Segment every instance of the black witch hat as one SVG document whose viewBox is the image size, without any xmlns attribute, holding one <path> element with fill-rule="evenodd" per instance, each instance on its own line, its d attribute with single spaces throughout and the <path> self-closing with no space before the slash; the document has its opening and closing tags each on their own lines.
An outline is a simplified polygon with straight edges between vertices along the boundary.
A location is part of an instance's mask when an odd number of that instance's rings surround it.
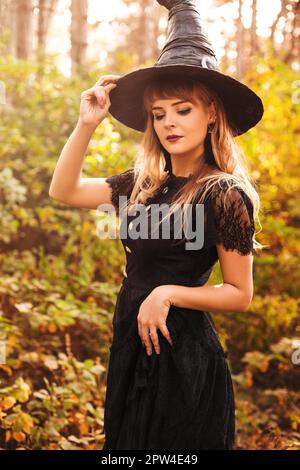
<svg viewBox="0 0 300 470">
<path fill-rule="evenodd" d="M 223 102 L 228 121 L 234 136 L 241 135 L 253 127 L 261 120 L 264 110 L 262 101 L 257 94 L 243 83 L 219 71 L 216 57 L 212 46 L 203 27 L 199 13 L 196 8 L 194 0 L 153 0 L 169 9 L 167 40 L 154 66 L 133 71 L 118 78 L 117 87 L 111 90 L 110 95 L 111 104 L 109 111 L 113 117 L 129 127 L 142 132 L 146 130 L 146 113 L 143 102 L 143 93 L 149 81 L 169 74 L 187 77 L 202 82 L 216 92 Z"/>
</svg>

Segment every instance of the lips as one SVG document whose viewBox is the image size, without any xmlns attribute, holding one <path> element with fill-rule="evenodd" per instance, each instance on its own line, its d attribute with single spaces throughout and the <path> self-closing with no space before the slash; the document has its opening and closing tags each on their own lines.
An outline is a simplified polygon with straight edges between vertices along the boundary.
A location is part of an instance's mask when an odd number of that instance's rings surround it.
<svg viewBox="0 0 300 470">
<path fill-rule="evenodd" d="M 170 142 L 174 142 L 180 139 L 181 138 L 183 137 L 181 136 L 177 136 L 175 137 L 169 137 L 166 139 Z"/>
</svg>

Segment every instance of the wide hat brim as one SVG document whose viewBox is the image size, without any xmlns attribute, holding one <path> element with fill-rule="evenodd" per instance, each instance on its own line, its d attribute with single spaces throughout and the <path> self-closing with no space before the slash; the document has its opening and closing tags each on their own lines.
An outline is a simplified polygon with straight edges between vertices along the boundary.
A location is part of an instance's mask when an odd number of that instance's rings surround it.
<svg viewBox="0 0 300 470">
<path fill-rule="evenodd" d="M 240 135 L 246 132 L 257 124 L 262 118 L 264 111 L 263 103 L 259 96 L 252 90 L 244 84 L 230 76 L 224 74 L 216 70 L 193 65 L 181 64 L 174 65 L 158 65 L 146 68 L 138 69 L 125 75 L 118 79 L 116 87 L 110 91 L 110 97 L 111 105 L 108 112 L 116 119 L 125 125 L 137 131 L 144 132 L 146 128 L 146 121 L 147 117 L 143 101 L 144 91 L 149 81 L 167 75 L 176 75 L 194 79 L 205 84 L 218 94 L 223 103 L 228 121 L 234 136 Z"/>
</svg>

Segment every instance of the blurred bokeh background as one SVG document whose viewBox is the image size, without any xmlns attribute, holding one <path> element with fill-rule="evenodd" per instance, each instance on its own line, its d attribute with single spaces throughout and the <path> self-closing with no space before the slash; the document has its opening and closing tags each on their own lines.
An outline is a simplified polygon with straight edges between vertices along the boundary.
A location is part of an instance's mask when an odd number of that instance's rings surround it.
<svg viewBox="0 0 300 470">
<path fill-rule="evenodd" d="M 55 164 L 64 145 L 77 122 L 81 92 L 90 87 L 103 74 L 124 74 L 132 70 L 153 65 L 166 41 L 167 10 L 152 0 L 0 0 L 0 363 L 0 449 L 101 449 L 103 444 L 103 409 L 109 348 L 112 335 L 111 323 L 117 293 L 123 276 L 125 257 L 120 240 L 101 239 L 96 235 L 96 211 L 69 207 L 49 198 L 48 191 Z M 300 2 L 295 0 L 199 0 L 198 6 L 217 54 L 222 72 L 232 75 L 252 87 L 264 101 L 265 115 L 256 127 L 237 139 L 246 154 L 249 168 L 261 198 L 261 226 L 256 227 L 258 241 L 269 246 L 254 257 L 254 295 L 251 307 L 245 312 L 213 313 L 222 342 L 228 351 L 236 395 L 237 449 L 300 449 L 300 336 L 299 313 L 300 271 L 300 161 Z M 84 177 L 104 177 L 119 173 L 131 167 L 141 148 L 142 134 L 126 127 L 108 115 L 91 139 L 83 169 Z M 214 284 L 222 281 L 218 263 L 209 282 Z"/>
</svg>

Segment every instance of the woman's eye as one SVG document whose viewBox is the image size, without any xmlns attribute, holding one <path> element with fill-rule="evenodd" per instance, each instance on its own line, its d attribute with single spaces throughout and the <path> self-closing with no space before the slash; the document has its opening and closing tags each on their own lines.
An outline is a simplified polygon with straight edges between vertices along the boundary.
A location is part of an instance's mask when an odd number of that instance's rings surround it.
<svg viewBox="0 0 300 470">
<path fill-rule="evenodd" d="M 189 108 L 184 110 L 178 111 L 179 114 L 184 115 L 188 114 L 190 112 L 191 108 Z M 156 120 L 161 120 L 163 117 L 163 115 L 156 115 L 158 116 L 154 116 Z"/>
</svg>

